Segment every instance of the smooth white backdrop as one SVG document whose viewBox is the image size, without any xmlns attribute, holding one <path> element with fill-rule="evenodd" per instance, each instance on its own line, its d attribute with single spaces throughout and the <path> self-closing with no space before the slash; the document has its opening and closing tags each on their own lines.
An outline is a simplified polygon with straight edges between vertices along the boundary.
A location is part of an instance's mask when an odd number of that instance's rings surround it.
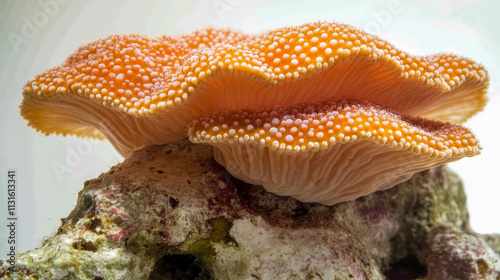
<svg viewBox="0 0 500 280">
<path fill-rule="evenodd" d="M 45 70 L 58 65 L 82 44 L 116 33 L 138 33 L 151 36 L 181 34 L 209 26 L 227 27 L 246 32 L 261 32 L 272 28 L 319 20 L 344 22 L 376 33 L 399 48 L 414 54 L 428 54 L 440 52 L 454 52 L 471 58 L 486 66 L 491 76 L 490 101 L 486 108 L 465 124 L 475 132 L 483 145 L 481 156 L 462 160 L 450 166 L 463 178 L 467 194 L 472 228 L 481 233 L 500 232 L 500 202 L 499 162 L 500 156 L 499 138 L 500 104 L 499 80 L 500 74 L 499 1 L 491 0 L 405 1 L 401 0 L 355 1 L 318 0 L 314 1 L 268 0 L 252 1 L 232 0 L 168 1 L 80 1 L 58 0 L 22 1 L 0 0 L 0 117 L 0 225 L 6 224 L 6 175 L 8 169 L 16 169 L 19 181 L 17 198 L 19 223 L 17 236 L 18 253 L 39 246 L 42 238 L 54 232 L 60 224 L 60 218 L 66 217 L 75 205 L 78 191 L 82 188 L 84 181 L 94 178 L 123 160 L 107 142 L 91 141 L 68 137 L 42 135 L 29 128 L 20 116 L 18 107 L 22 99 L 21 91 L 25 82 Z M 0 257 L 5 257 L 6 226 L 0 226 Z"/>
</svg>

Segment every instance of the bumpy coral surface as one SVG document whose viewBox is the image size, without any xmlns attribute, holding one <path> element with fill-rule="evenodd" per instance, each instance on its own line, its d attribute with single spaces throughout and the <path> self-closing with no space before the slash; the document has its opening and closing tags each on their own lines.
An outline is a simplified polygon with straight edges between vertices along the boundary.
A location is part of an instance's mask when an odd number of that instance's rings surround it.
<svg viewBox="0 0 500 280">
<path fill-rule="evenodd" d="M 480 146 L 471 131 L 461 126 L 429 120 L 417 117 L 402 117 L 386 109 L 368 102 L 350 99 L 328 99 L 320 102 L 308 103 L 285 107 L 281 106 L 255 111 L 224 112 L 204 117 L 190 125 L 189 132 L 190 140 L 196 143 L 207 143 L 214 146 L 215 159 L 221 164 L 234 176 L 248 183 L 261 185 L 267 190 L 279 195 L 290 196 L 303 202 L 316 202 L 328 205 L 355 199 L 375 191 L 389 188 L 408 179 L 415 173 L 466 157 L 479 154 Z"/>
<path fill-rule="evenodd" d="M 224 111 L 247 109 L 253 110 L 275 105 L 290 105 L 302 102 L 318 101 L 328 98 L 348 97 L 364 100 L 392 108 L 399 113 L 453 122 L 462 122 L 483 108 L 487 100 L 486 91 L 489 84 L 489 77 L 484 67 L 469 59 L 451 54 L 416 56 L 400 50 L 383 39 L 348 25 L 332 22 L 315 22 L 275 29 L 259 35 L 250 35 L 226 30 L 208 29 L 181 36 L 150 37 L 137 35 L 113 35 L 82 46 L 61 65 L 42 73 L 26 83 L 23 92 L 24 99 L 21 105 L 21 113 L 31 126 L 44 133 L 74 134 L 108 139 L 125 157 L 132 151 L 151 144 L 162 144 L 186 138 L 186 126 L 192 121 L 204 115 Z"/>
</svg>

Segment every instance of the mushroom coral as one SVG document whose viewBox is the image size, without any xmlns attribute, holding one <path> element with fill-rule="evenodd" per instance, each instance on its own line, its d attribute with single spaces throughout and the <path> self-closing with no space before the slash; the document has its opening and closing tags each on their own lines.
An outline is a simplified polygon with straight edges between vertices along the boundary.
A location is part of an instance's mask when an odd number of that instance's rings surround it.
<svg viewBox="0 0 500 280">
<path fill-rule="evenodd" d="M 280 28 L 257 36 L 250 36 L 226 30 L 208 29 L 177 37 L 149 37 L 137 35 L 114 35 L 88 44 L 80 48 L 61 65 L 37 76 L 24 86 L 21 113 L 31 127 L 46 134 L 57 133 L 108 139 L 124 157 L 143 146 L 180 140 L 185 137 L 187 124 L 202 116 L 218 112 L 246 109 L 253 110 L 275 105 L 289 105 L 335 97 L 349 97 L 380 104 L 404 114 L 460 123 L 482 109 L 487 99 L 486 94 L 489 78 L 483 67 L 464 57 L 445 54 L 426 56 L 413 56 L 397 49 L 386 41 L 348 25 L 328 22 L 316 22 L 297 26 Z"/>
<path fill-rule="evenodd" d="M 404 117 L 366 101 L 334 99 L 313 103 L 305 103 L 286 107 L 280 106 L 254 111 L 223 112 L 204 117 L 192 123 L 189 129 L 190 140 L 196 143 L 209 143 L 215 147 L 215 157 L 218 162 L 225 166 L 230 173 L 246 182 L 264 186 L 269 192 L 291 196 L 303 202 L 317 202 L 329 205 L 349 200 L 380 190 L 386 189 L 406 180 L 415 173 L 427 169 L 468 156 L 477 155 L 480 150 L 477 141 L 469 130 L 458 125 L 428 120 L 418 117 Z"/>
<path fill-rule="evenodd" d="M 137 35 L 114 35 L 88 44 L 80 48 L 61 65 L 37 76 L 24 86 L 21 113 L 31 127 L 46 134 L 57 133 L 108 139 L 124 157 L 145 145 L 160 144 L 179 140 L 189 135 L 191 141 L 214 144 L 216 159 L 234 175 L 248 182 L 260 184 L 276 194 L 290 195 L 301 200 L 332 204 L 392 186 L 419 171 L 479 153 L 477 141 L 469 130 L 447 122 L 461 123 L 484 107 L 489 77 L 484 67 L 467 58 L 449 54 L 415 56 L 404 52 L 378 37 L 347 25 L 322 21 L 273 30 L 255 37 L 227 30 L 208 29 L 177 37 L 149 37 Z"/>
</svg>

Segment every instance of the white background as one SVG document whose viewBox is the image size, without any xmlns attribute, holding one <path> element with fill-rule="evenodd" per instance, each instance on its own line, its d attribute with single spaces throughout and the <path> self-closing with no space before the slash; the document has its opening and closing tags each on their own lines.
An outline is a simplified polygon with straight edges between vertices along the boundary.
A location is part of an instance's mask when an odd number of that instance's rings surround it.
<svg viewBox="0 0 500 280">
<path fill-rule="evenodd" d="M 76 1 L 63 0 L 15 1 L 0 0 L 0 202 L 0 257 L 4 257 L 6 230 L 6 176 L 8 168 L 16 168 L 19 181 L 17 198 L 19 223 L 17 238 L 19 252 L 39 246 L 42 238 L 54 232 L 60 224 L 60 218 L 66 217 L 75 205 L 77 195 L 85 180 L 94 178 L 123 160 L 107 142 L 91 141 L 68 137 L 42 135 L 29 128 L 20 116 L 18 107 L 22 99 L 21 91 L 25 82 L 47 69 L 58 65 L 80 45 L 114 33 L 138 33 L 151 36 L 180 34 L 207 27 L 227 27 L 246 32 L 261 32 L 272 28 L 303 23 L 320 19 L 343 22 L 377 33 L 399 48 L 414 54 L 429 54 L 439 52 L 454 52 L 468 57 L 486 66 L 491 76 L 490 101 L 486 108 L 465 124 L 475 132 L 483 147 L 481 155 L 452 164 L 452 168 L 463 178 L 467 194 L 472 228 L 481 233 L 500 232 L 500 192 L 499 171 L 500 149 L 499 145 L 500 95 L 499 89 L 500 65 L 500 18 L 500 2 L 495 0 L 404 1 L 400 0 L 358 1 L 299 1 L 281 0 L 253 1 L 231 0 L 179 1 Z"/>
</svg>

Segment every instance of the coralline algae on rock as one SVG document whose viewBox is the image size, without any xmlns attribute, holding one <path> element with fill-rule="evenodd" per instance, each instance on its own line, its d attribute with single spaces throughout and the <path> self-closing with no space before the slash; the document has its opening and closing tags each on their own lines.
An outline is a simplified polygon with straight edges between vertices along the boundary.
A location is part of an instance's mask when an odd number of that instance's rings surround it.
<svg viewBox="0 0 500 280">
<path fill-rule="evenodd" d="M 249 185 L 233 178 L 213 160 L 210 147 L 182 141 L 174 144 L 148 147 L 135 153 L 124 161 L 96 179 L 88 181 L 79 195 L 77 205 L 53 236 L 47 238 L 39 248 L 20 254 L 15 271 L 11 273 L 5 260 L 0 267 L 0 277 L 6 279 L 263 279 L 500 279 L 499 237 L 494 235 L 483 237 L 472 232 L 469 228 L 464 195 L 460 179 L 445 167 L 424 171 L 392 189 L 329 207 L 320 204 L 302 203 L 288 197 L 280 197 L 264 191 L 262 187 Z"/>
</svg>

